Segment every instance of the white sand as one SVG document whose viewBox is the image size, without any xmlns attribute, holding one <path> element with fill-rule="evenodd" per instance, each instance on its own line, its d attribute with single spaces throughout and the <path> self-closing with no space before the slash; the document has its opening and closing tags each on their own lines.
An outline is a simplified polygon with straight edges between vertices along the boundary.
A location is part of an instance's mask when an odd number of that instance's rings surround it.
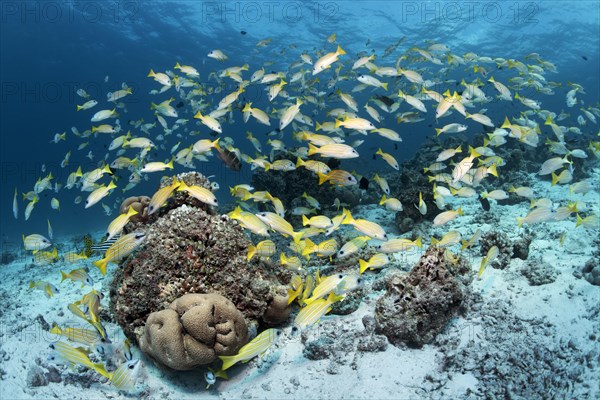
<svg viewBox="0 0 600 400">
<path fill-rule="evenodd" d="M 341 356 L 339 368 L 332 368 L 330 360 L 309 361 L 302 356 L 303 345 L 298 338 L 284 338 L 276 349 L 260 360 L 232 368 L 229 381 L 219 381 L 214 389 L 204 390 L 203 370 L 186 373 L 164 373 L 143 356 L 145 375 L 139 384 L 137 395 L 177 399 L 220 398 L 328 398 L 373 398 L 406 399 L 411 398 L 464 397 L 467 389 L 477 393 L 479 382 L 473 373 L 446 374 L 440 365 L 444 348 L 433 344 L 417 349 L 402 349 L 389 345 L 385 352 L 362 353 L 351 347 Z M 512 259 L 508 270 L 487 269 L 482 279 L 474 282 L 474 292 L 480 293 L 483 303 L 499 300 L 509 305 L 514 315 L 523 319 L 540 318 L 554 325 L 555 336 L 534 338 L 543 346 L 559 338 L 575 338 L 582 355 L 598 348 L 598 341 L 589 340 L 591 334 L 600 334 L 598 318 L 589 317 L 600 302 L 600 288 L 574 276 L 573 271 L 580 269 L 589 258 L 592 251 L 592 241 L 599 232 L 576 227 L 572 216 L 568 221 L 540 224 L 533 227 L 535 237 L 530 248 L 529 260 L 540 258 L 554 266 L 558 275 L 553 283 L 532 287 L 519 271 L 527 261 Z M 127 397 L 106 383 L 95 382 L 87 389 L 64 381 L 66 375 L 74 373 L 61 366 L 63 382 L 32 388 L 26 385 L 28 370 L 39 360 L 46 366 L 47 346 L 54 336 L 44 332 L 35 318 L 41 314 L 49 324 L 56 322 L 62 325 L 77 321 L 65 307 L 89 290 L 71 282 L 60 283 L 59 269 L 73 269 L 63 264 L 41 267 L 30 266 L 28 260 L 22 259 L 3 267 L 1 294 L 4 306 L 0 315 L 0 367 L 3 371 L 0 389 L 0 399 L 54 398 L 90 399 Z M 455 340 L 457 350 L 484 340 L 479 322 L 486 316 L 475 310 L 466 316 L 454 319 L 444 335 L 445 340 Z M 331 324 L 341 331 L 363 330 L 361 319 L 365 315 L 372 315 L 376 300 L 382 293 L 373 293 L 365 299 L 357 311 L 347 316 L 326 316 L 308 336 L 316 337 Z M 491 213 L 499 216 L 499 222 L 480 226 L 483 231 L 501 230 L 516 238 L 516 216 L 525 216 L 530 206 L 525 201 L 517 205 L 505 206 L 492 205 Z M 431 231 L 439 235 L 453 229 L 459 229 L 467 239 L 477 227 L 472 225 L 473 215 L 483 214 L 479 202 L 472 200 L 461 202 L 466 215 L 445 226 Z M 554 200 L 569 198 L 567 187 L 551 188 L 547 182 L 540 182 L 533 188 L 539 196 L 548 196 Z M 48 280 L 60 288 L 60 294 L 47 300 L 41 291 L 28 289 L 29 280 Z M 583 379 L 593 386 L 587 392 L 600 396 L 597 380 L 599 366 L 595 362 L 594 369 L 584 368 Z M 595 213 L 599 212 L 599 192 L 593 192 L 581 197 Z M 109 276 L 102 281 L 98 271 L 92 267 L 91 275 L 97 281 L 95 287 L 107 294 Z M 353 214 L 375 218 L 383 212 L 370 205 Z M 568 231 L 566 243 L 562 247 L 550 233 Z M 413 254 L 401 261 L 414 265 L 419 254 Z M 473 256 L 473 271 L 477 270 L 481 258 L 477 249 L 477 256 Z M 108 331 L 116 335 L 121 331 L 114 324 L 107 324 Z M 434 390 L 436 377 L 444 376 L 441 388 Z M 600 184 L 597 170 L 592 185 L 597 188 Z M 510 326 L 498 325 L 498 329 L 511 330 Z M 486 346 L 493 348 L 498 345 L 491 340 Z M 106 308 L 109 300 L 105 297 L 102 305 Z"/>
</svg>

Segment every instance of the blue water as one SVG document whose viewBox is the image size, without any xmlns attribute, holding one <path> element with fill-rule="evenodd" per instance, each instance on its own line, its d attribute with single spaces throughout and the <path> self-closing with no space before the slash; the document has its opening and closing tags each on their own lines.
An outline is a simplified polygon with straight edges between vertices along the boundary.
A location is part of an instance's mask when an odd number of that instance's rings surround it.
<svg viewBox="0 0 600 400">
<path fill-rule="evenodd" d="M 381 57 L 385 48 L 405 36 L 404 41 L 392 55 L 378 60 L 392 66 L 398 56 L 413 46 L 426 47 L 426 40 L 446 44 L 456 55 L 471 52 L 484 56 L 522 59 L 533 51 L 557 65 L 558 74 L 547 74 L 547 79 L 557 82 L 578 82 L 587 92 L 577 96 L 586 104 L 597 104 L 599 89 L 599 1 L 559 2 L 417 2 L 379 1 L 266 2 L 62 1 L 1 1 L 0 6 L 1 92 L 0 101 L 1 163 L 0 230 L 4 242 L 17 243 L 22 233 L 45 232 L 47 216 L 51 219 L 56 235 L 101 229 L 109 220 L 98 205 L 88 210 L 72 203 L 77 191 L 62 191 L 56 195 L 62 201 L 60 214 L 50 209 L 48 192 L 44 192 L 29 221 L 24 222 L 21 215 L 27 203 L 20 202 L 20 220 L 12 218 L 12 197 L 15 186 L 21 193 L 31 190 L 37 178 L 48 174 L 40 172 L 42 165 L 62 182 L 78 164 L 90 170 L 104 157 L 110 138 L 103 137 L 80 152 L 73 151 L 70 166 L 64 170 L 58 166 L 65 153 L 81 142 L 69 132 L 73 125 L 81 131 L 88 129 L 90 112 L 75 112 L 75 105 L 84 103 L 74 90 L 83 88 L 102 104 L 107 92 L 118 89 L 123 81 L 133 88 L 135 94 L 126 99 L 128 113 L 120 118 L 125 130 L 128 119 L 151 121 L 150 101 L 167 97 L 146 94 L 159 86 L 146 76 L 149 70 L 162 71 L 173 68 L 176 62 L 195 66 L 205 81 L 209 73 L 233 65 L 251 64 L 247 76 L 267 62 L 273 63 L 267 70 L 285 70 L 304 51 L 311 53 L 324 48 L 327 36 L 336 31 L 338 42 L 348 53 L 342 61 L 352 63 L 359 52 L 374 53 Z M 424 122 L 405 125 L 398 129 L 404 140 L 394 154 L 400 162 L 414 155 L 426 135 L 432 135 L 433 113 L 429 112 Z M 251 180 L 249 167 L 237 173 L 228 170 L 214 157 L 214 162 L 196 164 L 205 175 L 215 175 L 222 188 L 219 196 L 227 201 L 227 186 Z M 242 150 L 251 151 L 244 132 L 251 129 L 265 146 L 267 128 L 252 121 L 245 125 L 239 112 L 234 125 L 225 125 L 225 134 L 233 137 Z M 542 96 L 544 108 L 558 112 L 566 108 L 564 95 L 569 88 L 563 85 L 554 96 Z M 152 195 L 161 174 L 153 174 L 149 180 L 127 193 Z M 500 122 L 512 106 L 495 102 L 486 105 L 492 118 Z M 246 97 L 257 107 L 266 107 L 265 93 L 249 87 Z M 372 164 L 369 156 L 353 165 L 365 175 L 369 170 L 385 167 L 382 160 Z M 205 56 L 212 49 L 222 49 L 230 58 L 224 64 Z M 450 74 L 449 78 L 473 80 L 474 72 L 459 68 Z M 376 138 L 363 144 L 362 151 L 369 154 L 386 141 Z M 68 140 L 57 144 L 48 143 L 56 133 L 67 131 Z M 272 43 L 264 48 L 255 47 L 258 40 L 273 38 Z M 388 117 L 382 127 L 398 128 L 393 118 Z M 365 91 L 355 97 L 361 105 L 368 95 Z M 84 157 L 91 149 L 96 157 L 91 161 Z M 355 83 L 346 83 L 341 85 L 347 93 Z M 164 152 L 155 159 L 163 162 L 169 155 Z M 114 194 L 107 204 L 112 205 L 120 195 Z M 325 85 L 329 71 L 319 75 Z"/>
</svg>

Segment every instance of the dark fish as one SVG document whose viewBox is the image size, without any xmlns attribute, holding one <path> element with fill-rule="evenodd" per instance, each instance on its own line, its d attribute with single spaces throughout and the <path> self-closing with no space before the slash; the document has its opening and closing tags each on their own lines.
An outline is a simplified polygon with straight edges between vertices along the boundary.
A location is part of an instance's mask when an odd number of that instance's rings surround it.
<svg viewBox="0 0 600 400">
<path fill-rule="evenodd" d="M 212 131 L 208 134 L 211 135 L 212 137 L 216 137 L 219 133 L 215 131 Z"/>
<path fill-rule="evenodd" d="M 91 245 L 90 248 L 92 252 L 104 253 L 106 250 L 120 238 L 121 234 L 120 234 L 113 237 L 109 240 L 105 240 L 95 245 Z M 87 248 L 87 243 L 86 242 L 86 246 Z M 87 249 L 86 250 L 86 255 L 87 253 Z"/>
<path fill-rule="evenodd" d="M 248 33 L 246 31 L 242 30 L 239 32 L 243 35 L 246 35 Z"/>
<path fill-rule="evenodd" d="M 339 159 L 333 158 L 329 158 L 326 163 L 330 169 L 338 169 L 341 164 L 341 162 Z"/>
<path fill-rule="evenodd" d="M 391 107 L 394 103 L 394 101 L 390 98 L 386 96 L 382 95 L 377 95 L 376 98 L 377 99 L 383 102 L 386 106 Z"/>
<path fill-rule="evenodd" d="M 241 162 L 235 153 L 230 151 L 226 149 L 217 147 L 216 149 L 219 157 L 227 166 L 229 168 L 234 171 L 240 171 L 242 166 Z"/>
<path fill-rule="evenodd" d="M 362 177 L 359 182 L 359 188 L 362 189 L 367 190 L 369 186 L 369 180 L 367 179 L 368 178 Z"/>
<path fill-rule="evenodd" d="M 588 58 L 586 56 L 582 55 L 581 58 L 586 61 L 588 61 Z"/>
<path fill-rule="evenodd" d="M 184 106 L 184 104 L 181 100 L 178 104 L 177 102 L 176 108 L 180 108 Z"/>
<path fill-rule="evenodd" d="M 483 209 L 486 211 L 489 211 L 490 209 L 490 204 L 487 198 L 484 198 L 480 197 L 479 200 Z"/>
<path fill-rule="evenodd" d="M 274 136 L 274 135 L 282 133 L 280 132 L 282 131 L 278 128 L 275 129 L 268 132 L 266 132 L 266 135 L 270 136 Z"/>
</svg>

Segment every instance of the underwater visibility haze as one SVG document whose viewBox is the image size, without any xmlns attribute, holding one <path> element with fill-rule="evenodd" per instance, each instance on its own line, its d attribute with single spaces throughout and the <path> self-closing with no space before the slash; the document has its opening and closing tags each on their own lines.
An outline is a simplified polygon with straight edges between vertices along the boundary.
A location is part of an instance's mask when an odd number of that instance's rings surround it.
<svg viewBox="0 0 600 400">
<path fill-rule="evenodd" d="M 453 2 L 449 1 L 4 1 L 0 2 L 0 97 L 1 235 L 0 398 L 185 398 L 590 399 L 600 398 L 600 125 L 600 5 L 598 1 Z"/>
</svg>

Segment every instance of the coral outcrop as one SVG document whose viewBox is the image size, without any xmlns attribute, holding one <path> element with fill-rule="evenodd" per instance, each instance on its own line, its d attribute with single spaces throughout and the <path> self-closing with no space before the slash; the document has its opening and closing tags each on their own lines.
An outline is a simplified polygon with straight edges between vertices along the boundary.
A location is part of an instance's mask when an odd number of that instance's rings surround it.
<svg viewBox="0 0 600 400">
<path fill-rule="evenodd" d="M 250 243 L 241 227 L 224 215 L 212 215 L 211 206 L 194 206 L 186 202 L 194 203 L 188 194 L 179 192 L 162 208 L 157 212 L 158 216 L 152 215 L 147 224 L 134 224 L 136 229 L 145 231 L 146 239 L 139 250 L 123 262 L 115 272 L 110 291 L 110 308 L 116 320 L 130 339 L 137 342 L 144 333 L 144 326 L 149 315 L 154 312 L 167 309 L 174 300 L 186 294 L 195 293 L 217 293 L 231 301 L 242 314 L 248 324 L 255 323 L 277 324 L 288 318 L 291 309 L 287 304 L 286 279 L 275 267 L 271 268 L 257 260 L 246 262 L 247 248 Z M 196 184 L 204 177 L 194 172 L 196 181 L 190 179 L 190 173 L 177 176 L 189 185 Z M 172 184 L 171 179 L 163 179 L 162 186 Z"/>
<path fill-rule="evenodd" d="M 523 237 L 516 240 L 511 240 L 508 235 L 502 232 L 491 231 L 483 234 L 480 240 L 481 246 L 481 255 L 485 256 L 490 248 L 494 246 L 498 246 L 499 253 L 496 259 L 490 263 L 490 266 L 497 269 L 504 269 L 509 266 L 511 258 L 517 258 L 525 260 L 529 257 L 529 247 L 533 238 L 527 234 Z"/>
<path fill-rule="evenodd" d="M 248 329 L 243 314 L 237 309 L 233 303 L 221 295 L 213 294 L 186 294 L 172 302 L 167 309 L 151 313 L 148 317 L 144 328 L 144 332 L 139 341 L 141 350 L 163 365 L 176 370 L 189 370 L 215 361 L 218 356 L 235 354 L 248 340 Z"/>
<path fill-rule="evenodd" d="M 470 284 L 473 278 L 470 265 L 465 259 L 461 258 L 454 264 L 445 255 L 444 249 L 431 246 L 423 255 L 416 266 L 407 274 L 395 274 L 389 275 L 387 283 L 387 291 L 377 302 L 375 313 L 376 325 L 376 331 L 385 335 L 391 343 L 397 346 L 403 344 L 415 347 L 419 347 L 431 342 L 456 313 L 464 309 L 464 302 L 470 291 Z"/>
</svg>

